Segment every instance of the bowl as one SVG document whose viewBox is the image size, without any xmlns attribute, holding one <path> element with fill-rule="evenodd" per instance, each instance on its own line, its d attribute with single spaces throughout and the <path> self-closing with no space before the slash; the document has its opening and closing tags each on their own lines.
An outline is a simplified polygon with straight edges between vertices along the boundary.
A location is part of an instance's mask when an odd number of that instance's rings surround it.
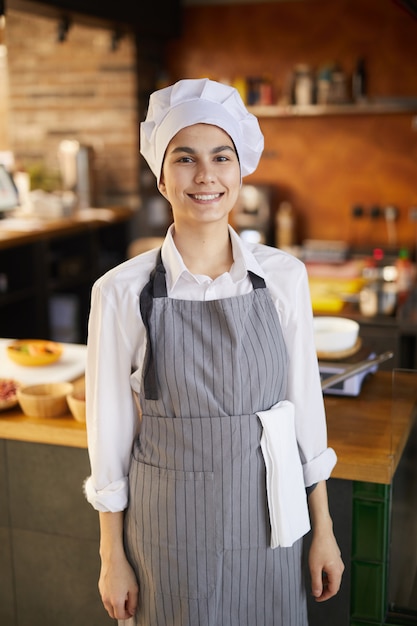
<svg viewBox="0 0 417 626">
<path fill-rule="evenodd" d="M 23 386 L 17 390 L 17 397 L 22 410 L 27 416 L 34 417 L 49 418 L 58 417 L 68 413 L 67 395 L 73 391 L 73 385 L 70 383 L 48 383 L 42 384 Z"/>
<path fill-rule="evenodd" d="M 19 340 L 12 343 L 7 346 L 7 354 L 10 359 L 19 365 L 28 366 L 42 366 L 49 365 L 59 360 L 63 352 L 63 346 L 58 343 L 46 340 L 29 339 L 27 340 Z"/>
<path fill-rule="evenodd" d="M 17 394 L 17 390 L 20 385 L 16 380 L 7 378 L 0 378 L 0 411 L 10 409 L 18 404 Z"/>
<path fill-rule="evenodd" d="M 358 340 L 360 325 L 355 321 L 347 318 L 332 316 L 314 317 L 313 323 L 314 325 L 314 339 L 317 353 L 333 353 L 341 352 L 353 349 Z"/>
<path fill-rule="evenodd" d="M 86 412 L 85 389 L 75 389 L 67 395 L 67 402 L 71 412 L 73 416 L 77 421 L 82 422 L 86 422 Z"/>
</svg>

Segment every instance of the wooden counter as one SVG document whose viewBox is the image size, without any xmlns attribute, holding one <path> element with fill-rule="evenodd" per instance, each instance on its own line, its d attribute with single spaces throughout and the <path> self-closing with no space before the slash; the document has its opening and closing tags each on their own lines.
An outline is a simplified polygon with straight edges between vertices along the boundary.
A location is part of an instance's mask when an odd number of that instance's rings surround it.
<svg viewBox="0 0 417 626">
<path fill-rule="evenodd" d="M 325 396 L 325 402 L 327 417 L 329 445 L 334 448 L 338 456 L 338 462 L 331 477 L 359 481 L 386 484 L 390 484 L 400 459 L 411 429 L 417 393 L 416 386 L 417 375 L 413 377 L 408 372 L 379 372 L 366 378 L 359 397 Z"/>
<path fill-rule="evenodd" d="M 329 442 L 338 455 L 338 462 L 329 483 L 330 506 L 341 512 L 342 523 L 335 526 L 336 536 L 346 536 L 344 558 L 347 567 L 345 579 L 348 583 L 335 599 L 321 607 L 318 615 L 310 620 L 312 626 L 325 623 L 347 626 L 384 626 L 398 622 L 386 620 L 388 613 L 388 597 L 387 584 L 389 574 L 393 496 L 393 486 L 401 472 L 401 464 L 394 475 L 405 447 L 412 426 L 417 389 L 415 372 L 405 373 L 379 371 L 365 380 L 359 397 L 326 396 Z M 29 524 L 34 539 L 23 555 L 31 567 L 34 562 L 48 571 L 50 554 L 47 547 L 39 551 L 38 546 L 45 535 L 51 541 L 70 542 L 69 555 L 73 554 L 75 545 L 82 556 L 85 571 L 85 528 L 89 528 L 94 547 L 90 577 L 83 585 L 92 588 L 96 579 L 96 513 L 86 505 L 80 488 L 89 470 L 85 427 L 69 416 L 52 419 L 39 419 L 24 417 L 18 407 L 0 414 L 0 449 L 9 461 L 0 463 L 0 503 L 2 483 L 1 468 L 7 473 L 2 482 L 8 485 L 3 498 L 11 509 L 21 511 L 21 516 L 17 521 L 19 528 Z M 58 574 L 51 569 L 53 579 L 43 586 L 41 581 L 36 581 L 36 591 L 50 596 L 50 588 Z M 77 559 L 71 570 L 75 586 L 81 574 Z M 408 497 L 407 506 L 415 510 L 415 502 Z M 6 563 L 3 567 L 7 572 L 14 568 Z M 55 519 L 61 520 L 55 529 Z M 80 515 L 85 517 L 80 525 Z M 10 542 L 14 535 L 10 532 Z"/>
<path fill-rule="evenodd" d="M 106 209 L 92 209 L 81 211 L 70 217 L 66 217 L 49 219 L 43 219 L 34 217 L 16 219 L 16 224 L 27 222 L 27 228 L 19 228 L 13 225 L 14 223 L 13 219 L 7 219 L 0 222 L 0 250 L 59 236 L 73 235 L 84 231 L 89 228 L 96 228 L 101 225 L 123 222 L 131 218 L 133 213 L 130 209 L 122 207 L 114 207 Z"/>
<path fill-rule="evenodd" d="M 390 484 L 408 437 L 412 422 L 412 407 L 416 393 L 415 387 L 410 385 L 409 375 L 387 372 L 378 372 L 365 380 L 359 397 L 325 396 L 327 414 L 329 445 L 334 448 L 338 456 L 338 462 L 331 477 L 351 480 L 385 484 Z M 85 427 L 69 416 L 55 419 L 40 419 L 25 417 L 17 407 L 11 411 L 0 413 L 0 438 L 83 448 L 87 445 Z M 393 405 L 393 377 L 395 375 L 397 396 Z"/>
<path fill-rule="evenodd" d="M 85 424 L 79 422 L 74 419 L 69 411 L 67 415 L 55 418 L 41 418 L 27 417 L 21 410 L 19 404 L 15 407 L 7 411 L 0 412 L 0 439 L 55 445 L 79 448 L 87 448 L 87 437 Z M 72 382 L 75 388 L 84 386 L 84 376 Z"/>
<path fill-rule="evenodd" d="M 52 419 L 46 419 L 26 417 L 18 408 L 12 411 L 0 413 L 0 439 L 12 440 L 72 447 L 83 448 L 87 448 L 87 438 L 85 425 L 76 421 L 71 415 Z"/>
</svg>

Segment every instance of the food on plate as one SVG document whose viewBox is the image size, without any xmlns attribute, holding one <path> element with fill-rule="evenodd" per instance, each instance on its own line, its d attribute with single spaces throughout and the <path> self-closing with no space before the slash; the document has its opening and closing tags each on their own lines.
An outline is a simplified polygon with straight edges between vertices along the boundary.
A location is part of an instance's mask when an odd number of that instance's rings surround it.
<svg viewBox="0 0 417 626">
<path fill-rule="evenodd" d="M 20 365 L 31 366 L 49 365 L 55 362 L 61 357 L 63 350 L 62 345 L 53 341 L 43 340 L 18 340 L 7 346 L 7 353 L 9 358 Z"/>
<path fill-rule="evenodd" d="M 17 390 L 19 387 L 19 383 L 13 379 L 0 378 L 0 410 L 3 409 L 10 408 L 16 405 L 18 401 L 17 398 Z"/>
</svg>

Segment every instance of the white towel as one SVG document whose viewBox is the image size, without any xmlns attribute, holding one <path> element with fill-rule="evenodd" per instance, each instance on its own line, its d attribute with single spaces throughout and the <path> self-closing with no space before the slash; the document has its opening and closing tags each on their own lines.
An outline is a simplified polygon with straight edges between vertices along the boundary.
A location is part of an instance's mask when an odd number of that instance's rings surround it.
<svg viewBox="0 0 417 626">
<path fill-rule="evenodd" d="M 310 529 L 310 522 L 301 461 L 296 438 L 294 418 L 294 404 L 285 400 L 279 402 L 269 410 L 258 412 L 263 428 L 263 433 L 260 442 L 266 468 L 266 484 L 271 530 L 271 548 L 292 546 L 294 542 L 307 533 Z"/>
</svg>

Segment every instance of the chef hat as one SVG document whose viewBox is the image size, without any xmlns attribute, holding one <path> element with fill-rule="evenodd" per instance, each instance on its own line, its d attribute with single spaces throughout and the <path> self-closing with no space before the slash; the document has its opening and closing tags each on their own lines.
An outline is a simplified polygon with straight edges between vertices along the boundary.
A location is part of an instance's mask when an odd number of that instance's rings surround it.
<svg viewBox="0 0 417 626">
<path fill-rule="evenodd" d="M 179 81 L 173 85 L 154 92 L 150 97 L 147 117 L 141 125 L 141 152 L 159 182 L 165 151 L 170 141 L 180 130 L 193 124 L 204 123 L 217 126 L 224 130 L 233 140 L 239 159 L 242 177 L 252 173 L 257 167 L 264 145 L 264 140 L 257 118 L 248 112 L 237 90 L 233 87 L 204 78 L 205 79 L 187 79 Z"/>
</svg>

